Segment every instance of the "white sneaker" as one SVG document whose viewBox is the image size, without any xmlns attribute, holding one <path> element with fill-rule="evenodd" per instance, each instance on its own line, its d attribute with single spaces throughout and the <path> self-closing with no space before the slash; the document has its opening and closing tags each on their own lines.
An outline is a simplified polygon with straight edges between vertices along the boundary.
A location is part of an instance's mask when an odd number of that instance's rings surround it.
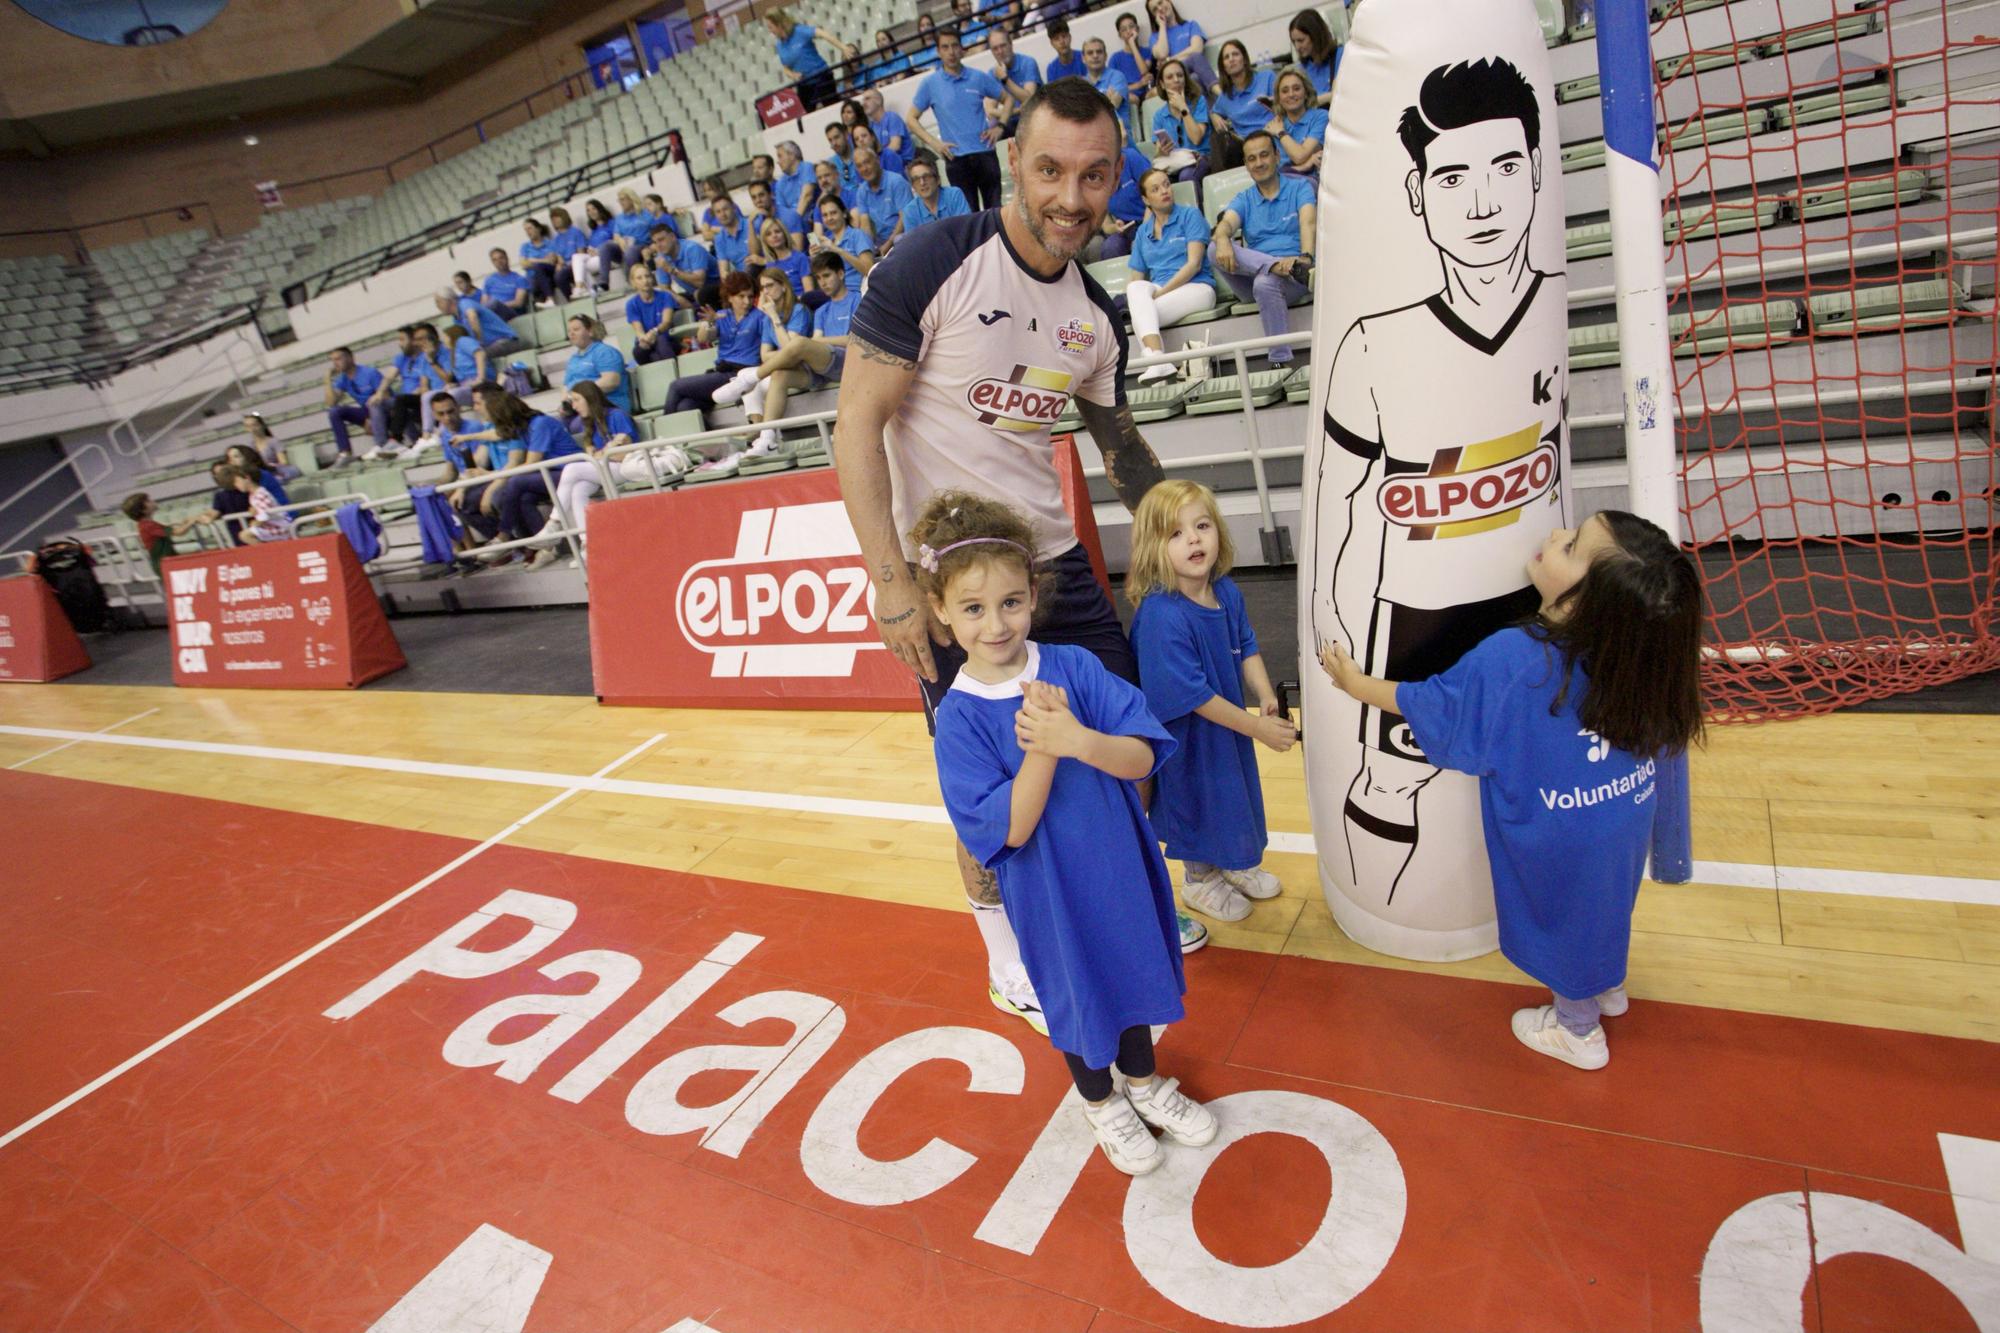
<svg viewBox="0 0 2000 1333">
<path fill-rule="evenodd" d="M 1127 1097 L 1140 1119 L 1178 1144 L 1190 1147 L 1205 1147 L 1215 1139 L 1219 1128 L 1216 1116 L 1205 1106 L 1192 1100 L 1179 1091 L 1177 1079 L 1156 1077 L 1144 1086 L 1127 1082 Z"/>
<path fill-rule="evenodd" d="M 375 446 L 359 453 L 358 458 L 363 462 L 375 461 L 383 457 L 383 446 Z"/>
<path fill-rule="evenodd" d="M 1142 386 L 1173 378 L 1179 373 L 1179 367 L 1172 364 L 1160 364 L 1148 368 L 1139 375 L 1138 381 Z"/>
<path fill-rule="evenodd" d="M 1276 876 L 1260 867 L 1254 867 L 1246 870 L 1223 870 L 1221 874 L 1226 883 L 1247 898 L 1255 900 L 1267 900 L 1279 897 L 1282 887 Z"/>
<path fill-rule="evenodd" d="M 781 440 L 775 430 L 767 429 L 760 433 L 745 452 L 745 457 L 756 458 L 768 457 L 776 453 Z"/>
<path fill-rule="evenodd" d="M 1049 1036 L 1045 1016 L 1031 997 L 1011 998 L 1005 995 L 995 986 L 989 983 L 989 998 L 992 1004 L 1002 1012 L 1021 1019 L 1043 1037 Z"/>
<path fill-rule="evenodd" d="M 1596 998 L 1602 1016 L 1615 1017 L 1624 1015 L 1629 1010 L 1629 998 L 1622 984 L 1599 994 Z"/>
<path fill-rule="evenodd" d="M 1250 902 L 1226 881 L 1219 871 L 1204 875 L 1185 874 L 1181 901 L 1190 910 L 1224 922 L 1241 921 L 1251 913 Z"/>
<path fill-rule="evenodd" d="M 759 383 L 755 368 L 746 368 L 712 394 L 713 402 L 718 405 L 734 405 Z"/>
<path fill-rule="evenodd" d="M 742 456 L 741 454 L 731 454 L 702 464 L 692 471 L 703 476 L 733 476 L 737 472 Z"/>
<path fill-rule="evenodd" d="M 1585 1070 L 1603 1069 L 1608 1062 L 1608 1044 L 1601 1024 L 1584 1037 L 1578 1037 L 1562 1026 L 1552 1004 L 1518 1010 L 1512 1015 L 1511 1024 L 1515 1036 L 1530 1049 Z"/>
<path fill-rule="evenodd" d="M 419 453 L 438 449 L 440 445 L 437 435 L 426 435 L 419 438 L 414 449 Z"/>
<path fill-rule="evenodd" d="M 1084 1115 L 1105 1155 L 1116 1169 L 1128 1175 L 1137 1176 L 1149 1173 L 1160 1165 L 1162 1156 L 1157 1142 L 1125 1095 L 1114 1090 L 1112 1097 L 1101 1106 L 1083 1105 Z"/>
</svg>

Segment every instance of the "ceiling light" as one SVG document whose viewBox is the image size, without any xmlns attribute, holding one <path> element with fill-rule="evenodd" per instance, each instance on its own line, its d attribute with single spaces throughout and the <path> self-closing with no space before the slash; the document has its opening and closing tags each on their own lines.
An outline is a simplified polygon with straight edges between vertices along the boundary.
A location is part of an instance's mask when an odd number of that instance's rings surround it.
<svg viewBox="0 0 2000 1333">
<path fill-rule="evenodd" d="M 258 136 L 254 134 L 244 136 L 243 143 L 247 146 L 256 146 L 259 142 Z"/>
</svg>

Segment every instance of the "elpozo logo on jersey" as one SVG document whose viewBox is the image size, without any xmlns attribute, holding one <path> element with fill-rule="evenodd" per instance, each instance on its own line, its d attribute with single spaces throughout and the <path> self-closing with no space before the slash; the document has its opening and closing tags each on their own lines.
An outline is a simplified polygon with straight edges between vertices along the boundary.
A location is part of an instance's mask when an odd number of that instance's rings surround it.
<svg viewBox="0 0 2000 1333">
<path fill-rule="evenodd" d="M 1044 429 L 1060 418 L 1068 404 L 1073 377 L 1068 372 L 1017 364 L 1008 378 L 987 377 L 977 380 L 968 389 L 967 402 L 982 423 L 1003 430 L 1025 432 Z"/>
<path fill-rule="evenodd" d="M 1096 339 L 1093 322 L 1072 318 L 1055 332 L 1062 351 L 1074 353 L 1085 352 L 1094 346 Z"/>
<path fill-rule="evenodd" d="M 1439 449 L 1427 474 L 1396 474 L 1384 478 L 1376 492 L 1377 511 L 1392 524 L 1408 529 L 1412 541 L 1467 536 L 1514 524 L 1524 507 L 1550 494 L 1558 475 L 1558 457 L 1554 444 L 1543 440 L 1539 423 L 1502 437 L 1458 449 Z"/>
</svg>

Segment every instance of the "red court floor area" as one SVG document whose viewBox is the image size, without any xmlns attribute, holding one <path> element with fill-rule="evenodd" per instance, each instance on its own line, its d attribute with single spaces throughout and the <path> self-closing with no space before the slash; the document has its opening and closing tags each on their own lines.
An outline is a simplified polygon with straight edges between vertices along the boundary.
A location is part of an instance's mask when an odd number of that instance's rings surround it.
<svg viewBox="0 0 2000 1333">
<path fill-rule="evenodd" d="M 599 1330 L 1094 1330 L 1304 1327 L 1365 1330 L 1962 1330 L 2000 1328 L 1994 1159 L 2000 1134 L 2000 1054 L 1990 1045 L 1640 1001 L 1612 1027 L 1612 1066 L 1589 1076 L 1527 1053 L 1506 1031 L 1520 988 L 1213 948 L 1189 958 L 1189 1017 L 1161 1041 L 1162 1067 L 1219 1110 L 1223 1137 L 1135 1183 L 1096 1155 L 1054 1051 L 985 1001 L 977 934 L 957 915 L 496 846 L 0 1149 L 0 1329 Z M 450 861 L 468 846 L 451 839 L 59 779 L 0 772 L 8 832 L 1 1132 L 11 1130 Z"/>
</svg>

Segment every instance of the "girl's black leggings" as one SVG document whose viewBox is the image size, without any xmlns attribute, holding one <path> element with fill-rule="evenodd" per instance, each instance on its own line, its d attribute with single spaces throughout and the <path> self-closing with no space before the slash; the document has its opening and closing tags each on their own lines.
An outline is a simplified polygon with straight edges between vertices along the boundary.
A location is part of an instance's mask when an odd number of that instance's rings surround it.
<svg viewBox="0 0 2000 1333">
<path fill-rule="evenodd" d="M 1151 1031 L 1148 1025 L 1137 1025 L 1121 1033 L 1116 1061 L 1116 1067 L 1130 1078 L 1150 1078 L 1156 1070 Z M 1077 1055 L 1063 1052 L 1076 1087 L 1086 1101 L 1101 1102 L 1110 1097 L 1114 1089 L 1110 1069 L 1092 1069 Z"/>
</svg>

